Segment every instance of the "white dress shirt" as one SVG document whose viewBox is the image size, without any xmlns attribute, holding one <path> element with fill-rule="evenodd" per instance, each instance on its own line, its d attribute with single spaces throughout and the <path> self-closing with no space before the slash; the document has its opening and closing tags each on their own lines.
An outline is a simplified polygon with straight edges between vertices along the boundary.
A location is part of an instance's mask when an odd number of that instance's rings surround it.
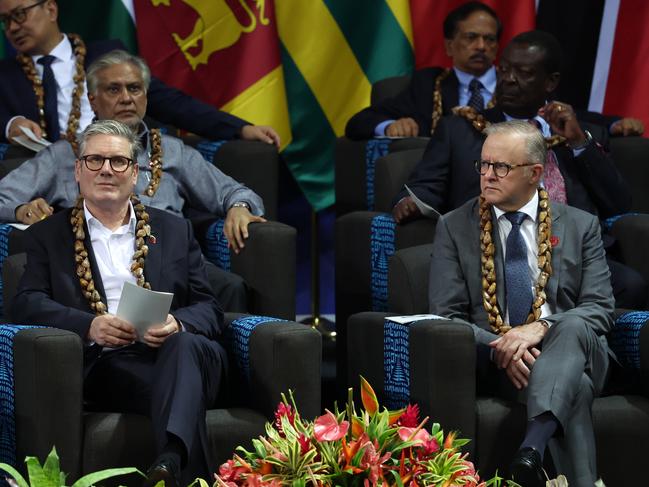
<svg viewBox="0 0 649 487">
<path fill-rule="evenodd" d="M 72 105 L 72 93 L 75 86 L 74 77 L 76 70 L 76 60 L 71 43 L 67 36 L 63 35 L 62 41 L 48 54 L 57 58 L 52 62 L 51 66 L 57 86 L 57 102 L 59 126 L 62 132 L 67 132 L 68 121 Z M 94 116 L 88 99 L 86 82 L 84 82 L 80 103 L 81 116 L 78 131 L 82 131 L 90 124 Z M 43 75 L 44 67 L 37 62 L 43 55 L 34 55 L 32 58 L 38 76 L 42 79 Z M 11 124 L 16 118 L 25 116 L 19 115 L 10 119 L 5 129 L 5 136 L 8 136 L 8 131 Z M 39 119 L 34 121 L 39 124 Z"/>
<path fill-rule="evenodd" d="M 136 216 L 132 205 L 129 200 L 129 222 L 112 231 L 106 227 L 89 212 L 84 200 L 84 213 L 88 228 L 90 239 L 98 268 L 106 295 L 108 313 L 116 315 L 123 285 L 126 281 L 136 284 L 136 279 L 130 270 L 135 247 Z"/>
<path fill-rule="evenodd" d="M 460 70 L 456 67 L 453 68 L 459 82 L 458 101 L 460 106 L 466 106 L 472 94 L 469 88 L 470 83 L 475 77 L 482 85 L 481 92 L 484 102 L 484 109 L 492 98 L 494 94 L 497 80 L 495 67 L 493 66 L 482 75 L 478 77 Z"/>
<path fill-rule="evenodd" d="M 527 260 L 531 278 L 530 285 L 532 291 L 532 295 L 535 296 L 535 292 L 534 287 L 538 279 L 540 272 L 538 265 L 538 243 L 537 241 L 538 233 L 537 229 L 538 225 L 537 219 L 539 194 L 535 191 L 530 201 L 518 210 L 526 214 L 527 216 L 521 225 L 521 234 L 525 243 L 527 254 Z M 503 253 L 503 263 L 505 262 L 506 256 L 506 241 L 513 224 L 506 217 L 504 211 L 494 206 L 494 210 L 498 226 L 498 232 Z M 546 301 L 541 308 L 541 317 L 548 316 L 554 312 Z M 504 322 L 509 323 L 508 311 L 505 310 Z"/>
</svg>

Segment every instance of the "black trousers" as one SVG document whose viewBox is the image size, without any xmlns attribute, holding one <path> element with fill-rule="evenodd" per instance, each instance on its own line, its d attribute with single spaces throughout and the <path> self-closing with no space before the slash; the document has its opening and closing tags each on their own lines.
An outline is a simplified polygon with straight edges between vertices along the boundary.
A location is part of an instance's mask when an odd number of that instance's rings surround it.
<svg viewBox="0 0 649 487">
<path fill-rule="evenodd" d="M 187 463 L 182 472 L 181 485 L 187 485 L 197 477 L 211 479 L 215 468 L 209 449 L 205 420 L 206 410 L 215 403 L 227 370 L 227 356 L 223 347 L 217 342 L 196 334 L 181 332 L 170 336 L 159 349 L 155 349 L 140 343 L 117 350 L 102 353 L 88 368 L 84 385 L 84 399 L 94 407 L 116 412 L 137 413 L 151 418 L 155 439 L 157 455 L 166 444 L 171 433 L 183 441 L 187 454 Z"/>
</svg>

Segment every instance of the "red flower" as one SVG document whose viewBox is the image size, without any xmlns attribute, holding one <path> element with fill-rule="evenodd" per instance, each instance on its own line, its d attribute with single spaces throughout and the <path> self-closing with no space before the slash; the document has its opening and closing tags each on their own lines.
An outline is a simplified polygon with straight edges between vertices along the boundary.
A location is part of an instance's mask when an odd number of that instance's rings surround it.
<svg viewBox="0 0 649 487">
<path fill-rule="evenodd" d="M 428 440 L 423 443 L 421 453 L 426 456 L 427 456 L 431 455 L 439 450 L 439 444 L 435 437 L 431 436 L 429 440 Z"/>
<path fill-rule="evenodd" d="M 291 425 L 294 425 L 295 413 L 290 405 L 280 402 L 275 413 L 275 426 L 278 431 L 283 438 L 284 434 L 282 426 L 282 417 L 286 417 Z"/>
<path fill-rule="evenodd" d="M 550 238 L 550 243 L 552 248 L 554 248 L 558 246 L 559 242 L 559 237 L 554 235 L 553 234 Z"/>
<path fill-rule="evenodd" d="M 310 441 L 308 437 L 302 433 L 301 432 L 297 439 L 299 444 L 300 444 L 300 451 L 302 455 L 304 455 L 310 450 L 311 446 L 311 445 Z"/>
<path fill-rule="evenodd" d="M 230 459 L 225 463 L 220 466 L 219 471 L 219 476 L 226 482 L 235 482 L 241 479 L 242 474 L 249 473 L 251 470 L 243 466 L 237 466 L 234 460 Z"/>
<path fill-rule="evenodd" d="M 335 441 L 340 439 L 346 435 L 349 427 L 349 421 L 343 421 L 339 424 L 334 414 L 327 410 L 326 414 L 316 419 L 314 423 L 314 436 L 318 442 L 327 441 Z"/>
<path fill-rule="evenodd" d="M 419 416 L 420 412 L 417 404 L 413 405 L 408 405 L 405 411 L 401 416 L 398 421 L 398 425 L 405 427 L 414 428 L 419 425 Z"/>
</svg>

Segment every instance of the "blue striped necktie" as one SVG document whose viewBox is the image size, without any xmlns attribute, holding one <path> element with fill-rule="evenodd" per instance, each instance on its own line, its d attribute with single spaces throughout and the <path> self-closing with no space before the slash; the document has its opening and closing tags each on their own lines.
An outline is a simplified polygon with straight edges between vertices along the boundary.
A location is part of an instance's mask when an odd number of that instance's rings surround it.
<svg viewBox="0 0 649 487">
<path fill-rule="evenodd" d="M 530 312 L 533 300 L 533 295 L 531 289 L 531 280 L 527 257 L 527 249 L 520 228 L 526 217 L 526 213 L 518 212 L 509 212 L 504 215 L 512 223 L 512 228 L 506 240 L 505 273 L 506 297 L 509 316 L 509 325 L 514 326 L 525 323 Z"/>
</svg>

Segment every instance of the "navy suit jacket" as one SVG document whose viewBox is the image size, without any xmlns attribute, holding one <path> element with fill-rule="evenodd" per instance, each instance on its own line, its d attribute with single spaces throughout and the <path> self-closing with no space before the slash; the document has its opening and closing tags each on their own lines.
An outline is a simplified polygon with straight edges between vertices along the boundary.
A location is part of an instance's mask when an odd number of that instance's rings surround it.
<svg viewBox="0 0 649 487">
<path fill-rule="evenodd" d="M 474 161 L 479 159 L 485 136 L 474 129 L 470 122 L 460 116 L 449 116 L 442 119 L 426 148 L 423 157 L 410 176 L 407 184 L 419 198 L 442 213 L 455 209 L 480 193 L 479 176 L 474 167 Z M 631 198 L 626 183 L 605 150 L 608 140 L 605 127 L 581 123 L 601 143 L 589 145 L 578 157 L 574 157 L 572 149 L 565 145 L 554 147 L 560 170 L 565 180 L 567 204 L 604 218 L 627 212 L 630 208 Z M 496 108 L 485 111 L 485 117 L 492 123 L 506 121 L 503 112 Z M 405 187 L 394 199 L 395 204 L 402 198 L 408 195 Z"/>
<path fill-rule="evenodd" d="M 12 306 L 12 317 L 17 323 L 48 325 L 77 333 L 85 343 L 90 325 L 95 316 L 82 292 L 76 270 L 74 247 L 74 237 L 69 220 L 72 209 L 68 209 L 30 227 L 25 233 L 25 244 L 27 255 L 27 264 Z M 156 238 L 156 243 L 148 243 L 149 251 L 145 261 L 145 277 L 155 291 L 170 292 L 174 294 L 170 312 L 190 332 L 201 334 L 215 340 L 220 334 L 224 325 L 222 310 L 210 290 L 200 248 L 194 237 L 189 221 L 161 210 L 147 207 L 152 233 Z M 106 302 L 104 289 L 86 226 L 86 242 L 95 286 Z"/>
<path fill-rule="evenodd" d="M 419 127 L 419 136 L 430 137 L 433 106 L 433 94 L 436 77 L 445 69 L 440 67 L 433 67 L 415 71 L 408 88 L 403 92 L 396 96 L 364 109 L 355 115 L 348 121 L 345 131 L 346 136 L 353 139 L 366 139 L 374 137 L 374 128 L 383 121 L 409 117 L 414 119 Z M 442 107 L 443 115 L 450 115 L 452 109 L 459 104 L 459 82 L 453 70 L 440 84 L 440 88 L 442 95 Z"/>
<path fill-rule="evenodd" d="M 153 76 L 147 95 L 147 114 L 160 122 L 192 132 L 206 138 L 217 139 L 231 139 L 237 137 L 241 129 L 247 122 L 195 99 L 174 88 L 168 86 Z M 39 118 L 35 94 L 31 83 L 25 75 L 20 65 L 14 57 L 0 61 L 0 142 L 6 142 L 5 129 L 8 122 L 13 116 L 21 115 L 38 123 Z M 92 42 L 87 47 L 87 54 L 85 60 L 85 68 L 100 56 L 115 49 L 127 49 L 119 40 Z"/>
</svg>

